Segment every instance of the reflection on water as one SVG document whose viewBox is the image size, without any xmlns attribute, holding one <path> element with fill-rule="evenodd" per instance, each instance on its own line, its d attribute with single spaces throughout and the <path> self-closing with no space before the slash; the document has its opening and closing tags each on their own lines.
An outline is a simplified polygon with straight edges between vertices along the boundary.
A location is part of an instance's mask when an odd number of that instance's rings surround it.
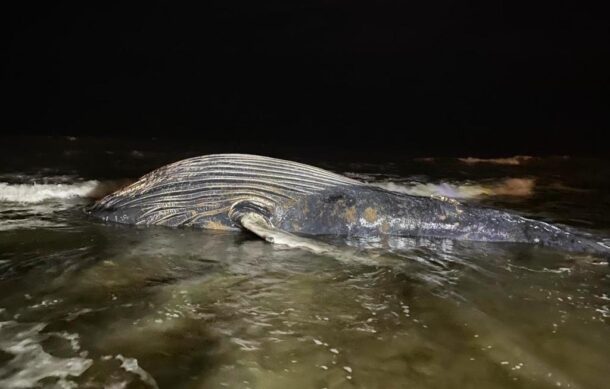
<svg viewBox="0 0 610 389">
<path fill-rule="evenodd" d="M 282 249 L 242 234 L 160 229 L 136 229 L 91 224 L 76 231 L 5 232 L 0 239 L 3 249 L 0 342 L 3 366 L 0 370 L 1 387 L 31 387 L 36 381 L 68 388 L 71 384 L 117 387 L 130 383 L 145 387 L 343 387 L 452 387 L 465 384 L 501 387 L 604 387 L 610 352 L 605 341 L 610 336 L 607 287 L 610 282 L 607 266 L 595 261 L 518 245 L 503 246 L 393 239 L 386 242 L 346 242 L 363 253 L 394 258 L 392 266 L 349 264 L 298 250 Z"/>
<path fill-rule="evenodd" d="M 474 243 L 405 238 L 345 240 L 328 237 L 323 242 L 338 248 L 338 252 L 319 254 L 272 245 L 247 234 L 103 225 L 87 218 L 79 211 L 88 199 L 53 202 L 28 206 L 3 203 L 2 222 L 21 219 L 23 223 L 0 230 L 0 388 L 57 387 L 158 388 L 430 388 L 449 387 L 554 388 L 606 388 L 610 363 L 610 273 L 606 260 L 515 244 Z M 540 198 L 514 206 L 550 212 L 552 207 L 540 208 Z M 46 225 L 26 224 L 37 216 L 52 224 Z M 370 262 L 349 261 L 349 255 L 370 258 Z"/>
</svg>

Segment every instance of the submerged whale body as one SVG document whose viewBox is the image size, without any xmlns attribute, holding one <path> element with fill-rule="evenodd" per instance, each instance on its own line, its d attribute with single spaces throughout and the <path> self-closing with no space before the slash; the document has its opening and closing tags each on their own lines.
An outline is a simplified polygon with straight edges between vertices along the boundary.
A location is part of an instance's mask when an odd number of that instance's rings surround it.
<svg viewBox="0 0 610 389">
<path fill-rule="evenodd" d="M 144 176 L 131 185 L 101 199 L 88 210 L 92 215 L 108 222 L 139 225 L 159 225 L 173 227 L 189 226 L 203 229 L 248 230 L 273 242 L 274 231 L 297 236 L 334 235 L 366 237 L 386 235 L 417 237 L 431 237 L 460 240 L 503 242 L 522 242 L 548 246 L 569 251 L 608 255 L 610 248 L 589 235 L 503 211 L 475 206 L 444 198 L 414 196 L 386 190 L 314 167 L 294 162 L 260 156 L 237 154 L 217 154 L 186 159 L 160 168 Z"/>
</svg>

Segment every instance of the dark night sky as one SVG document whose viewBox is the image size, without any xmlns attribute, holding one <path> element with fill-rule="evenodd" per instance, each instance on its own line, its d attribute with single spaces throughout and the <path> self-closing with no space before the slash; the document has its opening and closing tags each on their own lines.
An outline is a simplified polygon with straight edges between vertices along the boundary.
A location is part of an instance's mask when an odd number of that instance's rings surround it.
<svg viewBox="0 0 610 389">
<path fill-rule="evenodd" d="M 290 2 L 283 0 L 258 2 L 223 0 L 195 8 L 178 5 L 173 2 L 153 2 L 139 6 L 99 2 L 24 4 L 5 13 L 8 29 L 2 71 L 2 90 L 11 102 L 3 108 L 2 132 L 12 134 L 167 136 L 231 142 L 238 139 L 331 144 L 342 147 L 405 150 L 424 148 L 431 152 L 461 149 L 470 153 L 603 153 L 607 147 L 600 139 L 609 126 L 610 36 L 607 14 L 576 2 L 522 3 L 492 1 L 377 1 L 373 2 L 329 1 Z"/>
</svg>

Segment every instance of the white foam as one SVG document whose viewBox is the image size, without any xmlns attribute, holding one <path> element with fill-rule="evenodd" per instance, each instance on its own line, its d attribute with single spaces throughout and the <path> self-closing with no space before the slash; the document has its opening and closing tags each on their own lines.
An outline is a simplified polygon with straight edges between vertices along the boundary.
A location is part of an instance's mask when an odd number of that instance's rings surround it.
<svg viewBox="0 0 610 389">
<path fill-rule="evenodd" d="M 528 196 L 532 195 L 535 183 L 535 179 L 523 178 L 508 178 L 500 181 L 481 184 L 482 183 L 454 183 L 442 182 L 437 184 L 416 182 L 395 182 L 391 181 L 370 183 L 373 185 L 387 190 L 419 196 L 442 196 L 452 198 L 459 198 L 464 199 L 488 196 Z"/>
<path fill-rule="evenodd" d="M 78 197 L 89 197 L 96 192 L 96 188 L 100 185 L 99 181 L 92 180 L 83 182 L 70 184 L 11 184 L 0 182 L 0 201 L 16 202 L 21 203 L 36 203 L 51 199 L 66 199 Z"/>
<path fill-rule="evenodd" d="M 61 200 L 77 198 L 90 198 L 97 199 L 122 187 L 130 182 L 126 180 L 108 181 L 102 182 L 95 180 L 90 180 L 81 182 L 67 183 L 27 183 L 15 184 L 4 182 L 0 182 L 0 201 L 19 203 L 38 203 L 50 200 Z"/>
<path fill-rule="evenodd" d="M 125 371 L 133 373 L 139 376 L 142 382 L 153 388 L 158 388 L 158 385 L 152 376 L 146 371 L 139 366 L 137 359 L 133 358 L 127 358 L 119 354 L 115 357 L 122 362 L 121 366 Z"/>
<path fill-rule="evenodd" d="M 53 335 L 67 340 L 75 352 L 80 350 L 77 334 L 59 333 L 40 333 L 46 326 L 42 323 L 18 323 L 14 321 L 0 322 L 0 350 L 13 355 L 13 358 L 0 367 L 0 387 L 9 389 L 38 387 L 41 380 L 50 377 L 58 378 L 57 387 L 73 387 L 77 385 L 67 377 L 79 376 L 91 366 L 93 360 L 79 357 L 62 358 L 51 355 L 43 349 L 42 342 Z"/>
<path fill-rule="evenodd" d="M 472 157 L 462 158 L 458 158 L 458 160 L 464 163 L 471 164 L 483 163 L 488 164 L 511 165 L 520 165 L 525 163 L 533 159 L 535 157 L 522 155 L 517 155 L 517 156 L 502 158 L 476 158 Z"/>
</svg>

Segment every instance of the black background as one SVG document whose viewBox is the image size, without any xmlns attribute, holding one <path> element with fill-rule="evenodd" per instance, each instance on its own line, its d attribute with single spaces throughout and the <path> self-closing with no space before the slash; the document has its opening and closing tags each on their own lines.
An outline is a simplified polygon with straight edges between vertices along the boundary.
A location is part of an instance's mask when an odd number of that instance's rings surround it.
<svg viewBox="0 0 610 389">
<path fill-rule="evenodd" d="M 606 154 L 607 144 L 604 139 L 609 123 L 610 34 L 607 13 L 578 2 L 562 2 L 436 1 L 236 1 L 228 0 L 187 7 L 176 2 L 152 2 L 138 6 L 100 2 L 21 4 L 3 12 L 6 46 L 2 68 L 2 90 L 6 98 L 2 123 L 3 134 L 95 136 L 163 137 L 202 142 L 259 142 L 345 149 L 438 154 Z"/>
</svg>

